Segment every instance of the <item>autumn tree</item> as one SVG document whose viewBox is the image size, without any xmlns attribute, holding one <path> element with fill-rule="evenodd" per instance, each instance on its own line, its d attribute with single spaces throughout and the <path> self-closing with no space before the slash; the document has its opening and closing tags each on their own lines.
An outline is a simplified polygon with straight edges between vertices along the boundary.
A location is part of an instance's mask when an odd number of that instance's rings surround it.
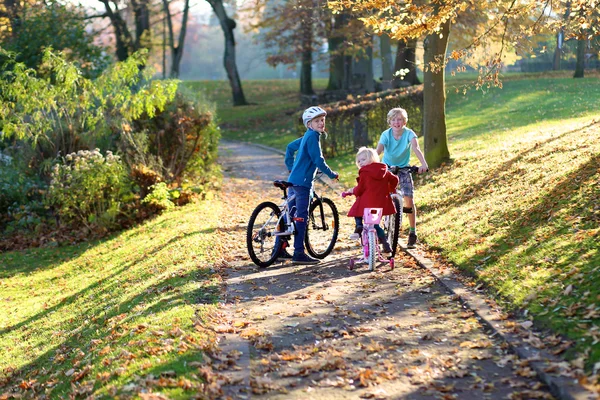
<svg viewBox="0 0 600 400">
<path fill-rule="evenodd" d="M 500 86 L 499 74 L 503 65 L 503 54 L 509 49 L 516 48 L 540 32 L 556 31 L 558 27 L 563 26 L 567 35 L 582 36 L 584 30 L 590 35 L 598 35 L 600 27 L 595 1 L 585 0 L 571 0 L 572 11 L 579 10 L 578 18 L 565 21 L 554 16 L 564 14 L 566 0 L 556 2 L 529 0 L 524 1 L 506 0 L 489 0 L 485 6 L 473 0 L 435 0 L 420 2 L 412 1 L 398 2 L 390 0 L 330 0 L 329 5 L 335 13 L 343 13 L 350 9 L 367 14 L 361 20 L 376 33 L 388 33 L 392 39 L 404 40 L 424 38 L 424 111 L 423 131 L 425 138 L 425 154 L 428 164 L 433 167 L 439 166 L 444 160 L 449 158 L 445 121 L 445 92 L 444 71 L 448 59 L 465 60 L 478 48 L 488 45 L 490 39 L 500 37 L 500 46 L 486 57 L 486 62 L 478 65 L 480 76 L 475 84 L 476 88 Z M 476 25 L 479 29 L 469 45 L 455 49 L 447 55 L 448 37 L 452 27 L 462 15 L 478 9 L 488 17 Z"/>
<path fill-rule="evenodd" d="M 299 62 L 301 66 L 300 77 L 300 93 L 307 95 L 314 94 L 312 83 L 312 66 L 315 59 L 314 55 L 323 45 L 324 24 L 322 19 L 325 8 L 319 6 L 315 0 L 293 0 L 291 1 L 272 3 L 257 1 L 254 7 L 256 18 L 251 28 L 260 32 L 257 37 L 269 51 L 267 61 L 271 66 L 284 65 L 293 65 Z"/>
</svg>

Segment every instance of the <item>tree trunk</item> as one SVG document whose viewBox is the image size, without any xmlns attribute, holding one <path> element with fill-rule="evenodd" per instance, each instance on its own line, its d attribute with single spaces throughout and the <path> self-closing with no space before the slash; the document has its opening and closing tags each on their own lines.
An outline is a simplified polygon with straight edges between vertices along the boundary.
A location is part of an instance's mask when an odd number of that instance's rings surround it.
<svg viewBox="0 0 600 400">
<path fill-rule="evenodd" d="M 556 38 L 556 45 L 554 53 L 553 62 L 553 70 L 555 71 L 560 70 L 560 66 L 562 53 L 562 30 L 561 30 L 557 33 Z"/>
<path fill-rule="evenodd" d="M 303 36 L 302 37 L 302 46 L 303 48 L 301 58 L 300 88 L 301 95 L 313 95 L 314 93 L 312 83 L 312 48 L 313 34 L 311 22 L 306 18 L 302 23 Z"/>
<path fill-rule="evenodd" d="M 435 168 L 450 158 L 446 133 L 445 110 L 445 76 L 444 67 L 450 29 L 450 21 L 448 20 L 441 26 L 441 30 L 428 35 L 424 41 L 424 83 L 423 126 L 425 158 L 430 168 Z"/>
<path fill-rule="evenodd" d="M 344 56 L 341 48 L 344 41 L 344 39 L 339 31 L 345 22 L 345 14 L 338 14 L 334 16 L 333 25 L 328 39 L 330 59 L 329 74 L 329 80 L 326 90 L 329 91 L 341 90 L 343 88 L 344 74 Z"/>
<path fill-rule="evenodd" d="M 151 49 L 152 46 L 152 42 L 150 26 L 150 12 L 148 6 L 148 0 L 131 0 L 131 4 L 133 9 L 134 15 L 136 37 L 134 47 L 136 51 L 143 48 Z"/>
<path fill-rule="evenodd" d="M 586 39 L 578 39 L 577 43 L 577 47 L 576 54 L 577 54 L 575 71 L 573 77 L 576 78 L 584 78 L 585 58 L 585 53 Z"/>
<path fill-rule="evenodd" d="M 225 39 L 224 66 L 232 89 L 233 101 L 233 105 L 236 106 L 248 105 L 243 92 L 242 86 L 237 67 L 235 56 L 235 42 L 233 30 L 235 29 L 236 25 L 235 21 L 227 16 L 222 0 L 207 0 L 213 9 L 219 21 L 223 31 Z"/>
<path fill-rule="evenodd" d="M 121 16 L 118 7 L 113 11 L 108 0 L 101 0 L 105 7 L 106 12 L 110 20 L 114 30 L 116 45 L 116 53 L 118 61 L 124 61 L 135 51 L 132 38 L 126 23 Z"/>
<path fill-rule="evenodd" d="M 182 59 L 187 27 L 187 23 L 189 14 L 189 0 L 185 0 L 180 31 L 177 45 L 175 45 L 172 20 L 172 17 L 170 13 L 168 0 L 163 0 L 163 6 L 168 26 L 169 36 L 169 44 L 172 58 L 171 71 L 170 75 L 173 79 L 179 77 L 181 59 Z"/>
<path fill-rule="evenodd" d="M 343 55 L 343 71 L 342 90 L 351 90 L 352 86 L 353 64 L 353 57 L 349 55 Z"/>
<path fill-rule="evenodd" d="M 408 86 L 421 84 L 417 76 L 416 63 L 416 39 L 412 39 L 407 42 L 400 40 L 397 45 L 397 52 L 394 67 L 394 72 L 393 87 L 396 88 L 403 86 Z M 404 75 L 396 75 L 402 70 L 406 71 Z"/>
<path fill-rule="evenodd" d="M 391 89 L 393 76 L 392 73 L 392 63 L 391 40 L 387 34 L 382 34 L 380 37 L 380 48 L 382 68 L 382 90 L 386 90 Z"/>
</svg>

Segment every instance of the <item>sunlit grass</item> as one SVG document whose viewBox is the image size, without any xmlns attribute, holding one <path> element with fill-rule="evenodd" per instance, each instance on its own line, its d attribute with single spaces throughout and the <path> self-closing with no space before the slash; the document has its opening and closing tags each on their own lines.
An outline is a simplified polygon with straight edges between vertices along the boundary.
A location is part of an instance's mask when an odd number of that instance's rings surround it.
<svg viewBox="0 0 600 400">
<path fill-rule="evenodd" d="M 198 370 L 189 365 L 190 361 L 201 361 L 205 350 L 214 344 L 212 335 L 198 328 L 217 303 L 220 282 L 212 267 L 220 252 L 214 231 L 219 223 L 212 217 L 219 214 L 219 203 L 205 201 L 178 209 L 106 240 L 51 249 L 41 248 L 0 254 L 0 283 L 3 304 L 0 316 L 0 369 L 14 386 L 20 384 L 26 395 L 45 393 L 54 398 L 66 398 L 76 393 L 115 396 L 129 386 L 129 393 L 138 391 L 137 381 L 141 375 L 158 377 L 166 371 L 173 371 L 179 381 L 191 380 Z M 197 391 L 201 383 L 196 376 L 190 388 L 176 380 L 161 387 L 161 392 L 174 397 L 186 391 Z"/>
</svg>

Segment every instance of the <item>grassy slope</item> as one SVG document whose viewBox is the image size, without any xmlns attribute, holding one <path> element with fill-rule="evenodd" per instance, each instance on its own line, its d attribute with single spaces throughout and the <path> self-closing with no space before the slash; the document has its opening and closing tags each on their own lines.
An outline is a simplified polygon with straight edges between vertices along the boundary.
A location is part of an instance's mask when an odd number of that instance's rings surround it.
<svg viewBox="0 0 600 400">
<path fill-rule="evenodd" d="M 221 214 L 218 202 L 203 201 L 169 212 L 140 226 L 103 241 L 56 248 L 44 248 L 0 254 L 0 284 L 3 311 L 0 315 L 0 372 L 0 396 L 19 383 L 26 397 L 39 397 L 43 392 L 55 398 L 66 398 L 75 393 L 113 396 L 124 393 L 138 393 L 142 386 L 158 388 L 171 398 L 188 397 L 201 390 L 196 375 L 198 370 L 193 363 L 202 360 L 202 355 L 213 346 L 214 338 L 201 328 L 204 317 L 214 309 L 220 285 L 211 267 L 220 250 L 214 232 L 218 224 L 212 216 Z M 15 371 L 8 387 L 2 387 L 3 380 Z"/>
<path fill-rule="evenodd" d="M 421 179 L 418 202 L 422 213 L 420 231 L 429 245 L 440 248 L 450 261 L 487 284 L 511 308 L 524 308 L 529 310 L 540 324 L 577 340 L 576 345 L 581 352 L 589 350 L 588 368 L 600 360 L 598 313 L 600 293 L 596 283 L 600 276 L 600 256 L 598 243 L 600 219 L 600 118 L 600 103 L 600 83 L 596 76 L 580 80 L 561 78 L 507 81 L 502 90 L 496 89 L 486 94 L 450 95 L 448 99 L 448 135 L 453 162 Z"/>
<path fill-rule="evenodd" d="M 579 352 L 589 351 L 588 368 L 600 360 L 600 346 L 596 342 L 600 335 L 598 323 L 600 293 L 595 283 L 599 276 L 598 228 L 600 221 L 599 165 L 600 149 L 600 126 L 592 120 L 600 114 L 600 82 L 597 75 L 578 80 L 563 75 L 517 75 L 505 77 L 503 89 L 491 89 L 485 93 L 471 91 L 465 96 L 454 91 L 466 80 L 450 78 L 448 86 L 447 115 L 448 136 L 453 162 L 419 179 L 418 203 L 421 214 L 419 229 L 422 238 L 432 247 L 442 249 L 444 256 L 468 274 L 485 283 L 509 309 L 526 309 L 539 323 L 574 339 Z M 286 99 L 284 109 L 293 108 L 294 93 L 282 95 L 273 89 L 277 82 L 257 82 L 247 86 L 250 99 L 269 93 L 258 113 L 253 109 L 224 107 L 224 119 L 228 126 L 235 126 L 235 112 L 239 109 L 243 134 L 226 129 L 222 134 L 227 138 L 238 138 L 270 145 L 282 149 L 293 133 L 276 131 L 283 124 L 281 111 L 269 118 L 270 101 Z M 356 174 L 353 155 L 327 160 L 342 176 L 342 181 L 351 186 Z M 255 125 L 248 129 L 249 120 Z M 296 90 L 294 84 L 287 89 Z"/>
</svg>

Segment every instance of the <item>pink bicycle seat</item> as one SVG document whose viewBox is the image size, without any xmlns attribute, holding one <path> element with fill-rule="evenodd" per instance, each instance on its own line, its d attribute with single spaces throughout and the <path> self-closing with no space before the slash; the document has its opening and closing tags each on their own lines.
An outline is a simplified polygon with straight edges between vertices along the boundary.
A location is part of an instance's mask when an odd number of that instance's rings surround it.
<svg viewBox="0 0 600 400">
<path fill-rule="evenodd" d="M 365 224 L 378 224 L 382 217 L 383 208 L 365 208 L 364 210 L 364 214 L 363 219 Z"/>
</svg>

